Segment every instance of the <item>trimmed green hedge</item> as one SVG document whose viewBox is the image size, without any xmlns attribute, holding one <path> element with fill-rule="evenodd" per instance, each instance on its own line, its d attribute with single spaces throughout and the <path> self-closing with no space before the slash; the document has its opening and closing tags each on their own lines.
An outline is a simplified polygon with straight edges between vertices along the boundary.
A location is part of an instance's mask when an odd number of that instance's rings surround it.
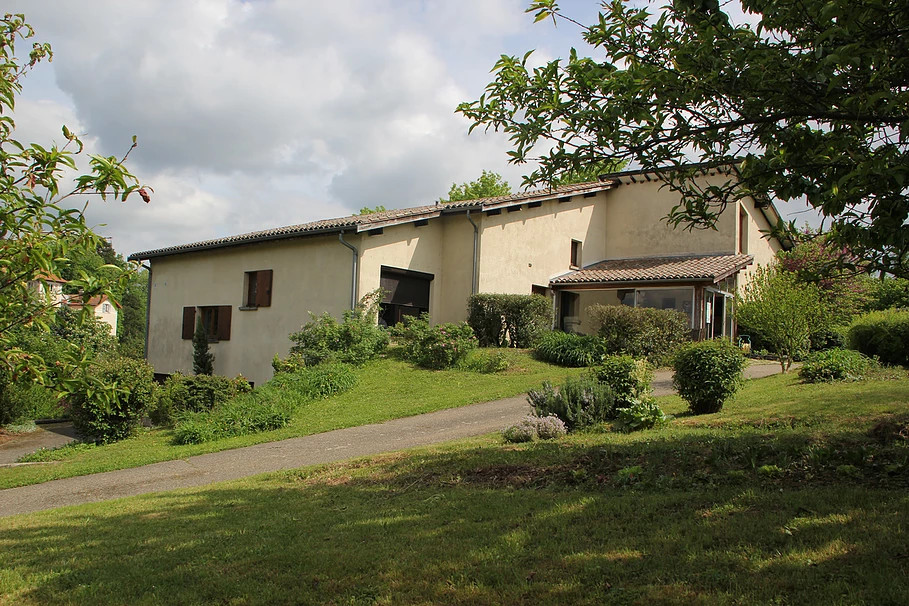
<svg viewBox="0 0 909 606">
<path fill-rule="evenodd" d="M 535 355 L 540 359 L 550 363 L 568 367 L 583 367 L 595 365 L 602 361 L 607 352 L 606 346 L 603 340 L 596 336 L 552 331 L 541 336 L 535 347 Z"/>
<path fill-rule="evenodd" d="M 622 305 L 607 305 L 597 304 L 586 308 L 597 329 L 597 333 L 604 341 L 607 351 L 614 354 L 627 354 L 637 358 L 646 358 L 652 363 L 658 366 L 666 364 L 671 361 L 673 351 L 681 344 L 689 341 L 691 332 L 688 317 L 682 313 L 674 310 L 662 310 L 647 308 L 638 308 Z"/>
<path fill-rule="evenodd" d="M 869 357 L 877 357 L 881 363 L 905 366 L 909 364 L 909 310 L 892 309 L 881 311 L 874 311 L 859 317 L 851 325 L 848 331 L 847 338 L 849 348 L 854 349 Z"/>
<path fill-rule="evenodd" d="M 481 347 L 506 347 L 527 348 L 532 347 L 538 337 L 550 329 L 552 321 L 552 306 L 550 300 L 540 295 L 494 294 L 474 294 L 468 300 L 468 322 L 477 338 Z"/>
</svg>

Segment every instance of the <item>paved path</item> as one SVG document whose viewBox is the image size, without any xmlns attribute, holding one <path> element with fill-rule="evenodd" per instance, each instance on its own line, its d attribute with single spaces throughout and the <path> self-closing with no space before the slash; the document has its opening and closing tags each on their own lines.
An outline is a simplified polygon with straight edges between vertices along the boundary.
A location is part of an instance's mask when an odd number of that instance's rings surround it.
<svg viewBox="0 0 909 606">
<path fill-rule="evenodd" d="M 41 448 L 55 448 L 66 444 L 74 440 L 75 434 L 71 423 L 51 423 L 39 425 L 35 431 L 15 437 L 0 444 L 0 473 L 2 473 L 2 466 L 6 464 L 14 464 L 21 456 L 32 453 Z"/>
<path fill-rule="evenodd" d="M 116 498 L 202 485 L 245 477 L 257 474 L 337 461 L 442 442 L 494 432 L 518 421 L 530 411 L 525 395 L 516 397 L 357 427 L 191 457 L 187 459 L 163 462 L 134 468 L 57 480 L 30 486 L 0 490 L 0 517 Z M 779 365 L 754 364 L 746 370 L 746 377 L 755 378 L 779 373 Z M 666 393 L 666 381 L 672 377 L 664 371 L 656 373 L 654 384 L 656 394 Z"/>
</svg>

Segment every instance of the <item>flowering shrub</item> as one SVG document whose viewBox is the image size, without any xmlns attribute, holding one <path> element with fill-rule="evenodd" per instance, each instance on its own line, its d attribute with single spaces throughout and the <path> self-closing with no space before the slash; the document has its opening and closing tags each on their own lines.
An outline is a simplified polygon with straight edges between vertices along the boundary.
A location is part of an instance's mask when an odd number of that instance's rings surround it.
<svg viewBox="0 0 909 606">
<path fill-rule="evenodd" d="M 506 428 L 503 432 L 503 437 L 507 442 L 516 443 L 528 442 L 538 438 L 545 440 L 550 439 L 554 439 L 561 436 L 566 435 L 567 431 L 565 424 L 562 420 L 553 415 L 541 417 L 530 415 L 517 424 Z"/>
<path fill-rule="evenodd" d="M 554 439 L 567 434 L 567 430 L 564 421 L 553 415 L 542 417 L 534 417 L 535 419 L 537 434 L 540 439 Z"/>
<path fill-rule="evenodd" d="M 506 428 L 503 432 L 503 437 L 507 442 L 514 443 L 532 442 L 537 435 L 537 427 L 533 417 L 529 417 L 524 419 L 519 423 Z"/>
<path fill-rule="evenodd" d="M 557 391 L 549 381 L 544 382 L 541 390 L 531 390 L 528 394 L 528 399 L 536 414 L 541 417 L 553 415 L 562 420 L 569 431 L 601 423 L 614 417 L 615 409 L 615 399 L 611 389 L 606 385 L 599 383 L 591 377 L 582 377 L 575 379 L 568 378 Z"/>
<path fill-rule="evenodd" d="M 451 368 L 478 345 L 472 329 L 465 323 L 456 324 L 450 323 L 431 326 L 428 314 L 424 313 L 419 318 L 409 316 L 391 330 L 392 334 L 403 346 L 404 357 L 418 366 L 431 369 L 440 369 Z"/>
</svg>

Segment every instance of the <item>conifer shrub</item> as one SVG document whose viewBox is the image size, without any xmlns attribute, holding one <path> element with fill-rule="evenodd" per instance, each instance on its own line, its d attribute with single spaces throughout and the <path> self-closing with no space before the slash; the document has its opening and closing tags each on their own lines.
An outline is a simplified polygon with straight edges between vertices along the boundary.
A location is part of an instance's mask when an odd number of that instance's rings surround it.
<svg viewBox="0 0 909 606">
<path fill-rule="evenodd" d="M 688 402 L 690 411 L 695 414 L 705 414 L 719 412 L 725 401 L 731 397 L 743 383 L 743 371 L 747 361 L 741 351 L 730 342 L 724 339 L 690 343 L 682 347 L 676 352 L 673 362 L 674 373 L 673 382 L 680 396 Z"/>
</svg>

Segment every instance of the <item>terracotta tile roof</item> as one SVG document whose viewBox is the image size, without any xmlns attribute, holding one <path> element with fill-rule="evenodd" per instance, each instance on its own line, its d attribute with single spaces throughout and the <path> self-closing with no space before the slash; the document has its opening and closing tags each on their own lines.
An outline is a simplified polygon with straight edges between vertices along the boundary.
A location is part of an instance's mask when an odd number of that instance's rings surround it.
<svg viewBox="0 0 909 606">
<path fill-rule="evenodd" d="M 81 295 L 76 294 L 72 295 L 66 295 L 66 305 L 74 309 L 81 309 L 83 306 L 83 300 Z M 107 295 L 94 295 L 87 301 L 87 306 L 94 308 L 105 302 L 111 302 Z M 121 304 L 113 303 L 116 307 L 120 308 Z"/>
<path fill-rule="evenodd" d="M 388 226 L 435 218 L 445 214 L 454 214 L 473 210 L 482 211 L 518 205 L 539 200 L 548 200 L 576 194 L 590 194 L 614 188 L 618 183 L 612 180 L 583 183 L 481 199 L 390 210 L 362 215 L 355 215 L 275 228 L 187 244 L 178 245 L 134 253 L 129 256 L 129 260 L 139 260 L 210 249 L 227 247 L 258 242 L 346 231 L 363 232 Z"/>
<path fill-rule="evenodd" d="M 753 262 L 753 256 L 741 254 L 716 254 L 712 255 L 693 255 L 666 257 L 648 257 L 607 260 L 561 276 L 551 281 L 552 285 L 592 284 L 607 284 L 640 282 L 681 281 L 685 280 L 717 282 L 735 273 Z"/>
</svg>

